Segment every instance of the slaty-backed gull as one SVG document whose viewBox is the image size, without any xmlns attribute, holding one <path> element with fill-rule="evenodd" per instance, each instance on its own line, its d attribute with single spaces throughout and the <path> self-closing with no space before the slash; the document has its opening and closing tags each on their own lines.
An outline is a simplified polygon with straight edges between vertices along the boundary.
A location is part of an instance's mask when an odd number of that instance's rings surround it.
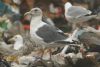
<svg viewBox="0 0 100 67">
<path fill-rule="evenodd" d="M 67 40 L 68 36 L 65 36 L 65 35 L 58 32 L 58 29 L 51 25 L 46 23 L 47 22 L 42 21 L 42 16 L 43 18 L 42 14 L 42 10 L 39 8 L 34 8 L 29 11 L 30 12 L 25 13 L 25 15 L 31 15 L 30 29 L 30 33 L 31 37 L 36 43 L 37 44 L 42 45 L 44 47 L 53 47 L 57 46 L 55 47 L 67 45 L 68 41 L 69 42 L 71 41 Z M 66 44 L 61 44 L 64 42 L 66 42 Z"/>
</svg>

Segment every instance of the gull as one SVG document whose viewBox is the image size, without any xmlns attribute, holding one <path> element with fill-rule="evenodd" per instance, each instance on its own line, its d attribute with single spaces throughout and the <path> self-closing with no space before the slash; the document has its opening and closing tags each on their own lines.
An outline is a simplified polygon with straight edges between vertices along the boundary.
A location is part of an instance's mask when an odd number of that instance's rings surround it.
<svg viewBox="0 0 100 67">
<path fill-rule="evenodd" d="M 31 53 L 34 49 L 36 46 L 33 44 L 36 44 L 32 41 L 31 43 L 30 36 L 28 35 L 22 37 L 22 35 L 18 35 L 20 34 L 16 35 L 11 39 L 15 41 L 14 48 L 14 49 L 17 51 L 13 53 L 20 55 L 27 55 Z"/>
<path fill-rule="evenodd" d="M 86 27 L 79 28 L 78 27 L 74 33 L 73 33 L 75 38 L 82 43 L 85 44 L 87 50 L 88 49 L 89 51 L 100 52 L 100 31 L 93 28 L 89 26 Z M 65 47 L 62 52 L 64 53 L 66 48 L 67 47 Z M 72 37 L 73 37 L 73 36 L 72 35 Z"/>
<path fill-rule="evenodd" d="M 42 17 L 42 21 L 52 26 L 57 30 L 59 30 L 57 31 L 63 34 L 64 32 L 55 26 L 54 22 L 48 17 L 43 15 Z M 28 20 L 31 21 L 31 15 L 27 13 L 28 14 L 24 16 L 28 17 Z"/>
<path fill-rule="evenodd" d="M 64 35 L 64 33 L 63 32 L 59 32 L 59 28 L 58 30 L 54 25 L 49 25 L 51 24 L 45 23 L 48 21 L 43 21 L 42 19 L 43 15 L 42 14 L 42 10 L 39 8 L 34 8 L 32 9 L 28 12 L 24 14 L 27 15 L 31 15 L 30 26 L 30 35 L 33 41 L 35 41 L 36 44 L 40 47 L 40 46 L 44 48 L 50 47 L 48 48 L 54 47 L 52 48 L 57 47 L 64 47 L 64 49 L 59 53 L 63 55 L 64 53 L 65 55 L 65 53 L 70 46 L 71 45 L 73 45 L 78 46 L 75 44 L 70 44 L 73 43 L 73 39 L 77 41 L 75 37 L 76 37 L 75 33 L 79 30 L 76 29 L 73 33 L 72 36 L 68 36 Z"/>
<path fill-rule="evenodd" d="M 13 48 L 14 50 L 18 50 L 22 47 L 24 46 L 23 41 L 23 39 L 21 35 L 15 35 L 14 37 L 9 40 L 14 40 L 15 42 Z"/>
<path fill-rule="evenodd" d="M 49 46 L 49 48 L 53 47 L 51 48 L 58 47 L 64 47 L 66 45 L 67 46 L 71 45 L 69 44 L 74 42 L 71 40 L 71 42 L 69 38 L 68 40 L 68 36 L 67 36 L 62 32 L 57 31 L 60 30 L 54 27 L 56 26 L 52 25 L 49 24 L 45 22 L 47 21 L 43 21 L 42 18 L 43 17 L 42 10 L 39 8 L 34 8 L 32 9 L 28 12 L 25 13 L 25 15 L 31 15 L 30 24 L 30 34 L 31 38 L 39 47 L 48 48 Z"/>
<path fill-rule="evenodd" d="M 94 18 L 98 15 L 90 15 L 93 13 L 89 10 L 88 10 L 85 8 L 81 6 L 73 6 L 70 2 L 66 2 L 68 3 L 65 3 L 64 7 L 65 5 L 65 16 L 68 21 L 73 23 L 78 22 L 84 22 L 90 20 L 92 18 Z"/>
<path fill-rule="evenodd" d="M 8 41 L 14 40 L 15 42 L 16 43 L 12 44 L 9 45 L 4 42 L 1 42 L 0 48 L 2 49 L 0 49 L 1 53 L 5 54 L 7 54 L 5 53 L 10 54 L 20 49 L 21 46 L 22 48 L 23 44 L 23 40 L 21 36 L 19 35 L 14 36 L 12 39 L 11 39 Z"/>
<path fill-rule="evenodd" d="M 23 41 L 23 37 L 22 36 L 18 34 L 19 35 L 16 35 L 10 39 L 8 40 L 11 41 L 15 41 L 13 45 L 13 49 L 15 50 L 19 50 L 20 48 L 24 46 Z"/>
<path fill-rule="evenodd" d="M 15 35 L 12 39 L 11 37 L 10 41 L 15 41 L 14 44 L 10 45 L 4 44 L 6 45 L 2 44 L 4 46 L 0 46 L 0 52 L 4 54 L 5 55 L 17 55 L 15 56 L 19 55 L 18 56 L 22 55 L 26 55 L 30 53 L 32 53 L 30 52 L 34 50 L 34 46 L 31 42 L 30 44 L 28 37 L 27 39 L 23 39 L 23 37 L 22 36 L 18 34 L 19 35 Z M 24 40 L 25 40 L 25 41 L 24 42 Z"/>
<path fill-rule="evenodd" d="M 88 28 L 83 28 L 83 30 L 84 32 L 79 35 L 78 34 L 78 38 L 82 43 L 86 44 L 86 45 L 88 48 L 87 47 L 88 51 L 100 52 L 100 31 L 95 29 L 91 27 L 86 27 Z"/>
</svg>

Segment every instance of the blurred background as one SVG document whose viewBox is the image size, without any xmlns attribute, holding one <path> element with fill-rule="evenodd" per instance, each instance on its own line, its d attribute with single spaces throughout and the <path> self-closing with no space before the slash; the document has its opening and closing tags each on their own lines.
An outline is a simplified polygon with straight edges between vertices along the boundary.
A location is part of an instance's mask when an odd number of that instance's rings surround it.
<svg viewBox="0 0 100 67">
<path fill-rule="evenodd" d="M 66 19 L 65 20 L 64 11 L 64 4 L 69 1 L 70 2 L 74 5 L 79 5 L 84 7 L 92 11 L 93 11 L 94 14 L 98 12 L 99 9 L 100 11 L 100 0 L 0 0 L 0 31 L 4 31 L 7 30 L 12 27 L 12 25 L 16 28 L 14 29 L 18 29 L 20 25 L 25 31 L 29 31 L 30 19 L 29 21 L 28 17 L 24 16 L 24 13 L 35 7 L 38 7 L 42 9 L 43 11 L 44 16 L 48 17 L 56 26 L 65 32 L 70 32 L 72 28 L 68 23 Z M 91 21 L 90 25 L 93 27 L 97 29 L 100 29 L 100 20 L 93 20 L 95 21 Z"/>
</svg>

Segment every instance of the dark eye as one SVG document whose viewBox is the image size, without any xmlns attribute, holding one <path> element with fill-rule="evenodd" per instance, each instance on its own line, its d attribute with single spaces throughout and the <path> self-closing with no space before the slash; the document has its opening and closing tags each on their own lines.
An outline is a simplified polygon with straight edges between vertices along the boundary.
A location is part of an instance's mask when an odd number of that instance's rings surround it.
<svg viewBox="0 0 100 67">
<path fill-rule="evenodd" d="M 15 39 L 17 38 L 16 36 Z"/>
<path fill-rule="evenodd" d="M 37 12 L 39 10 L 36 9 L 33 11 Z"/>
</svg>

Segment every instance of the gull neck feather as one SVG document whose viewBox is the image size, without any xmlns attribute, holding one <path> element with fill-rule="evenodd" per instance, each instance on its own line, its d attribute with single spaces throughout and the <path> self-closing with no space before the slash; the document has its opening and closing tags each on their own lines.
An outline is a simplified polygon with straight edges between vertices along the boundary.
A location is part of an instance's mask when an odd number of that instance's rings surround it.
<svg viewBox="0 0 100 67">
<path fill-rule="evenodd" d="M 19 50 L 23 45 L 23 39 L 21 40 L 22 39 L 18 40 L 17 40 L 14 45 L 14 49 L 17 50 Z"/>
<path fill-rule="evenodd" d="M 73 6 L 72 5 L 70 2 L 66 2 L 68 3 L 65 3 L 64 8 L 65 6 L 65 16 L 67 17 L 71 17 L 67 15 L 68 9 Z"/>
<path fill-rule="evenodd" d="M 42 16 L 38 16 L 36 17 L 32 17 L 31 20 L 31 24 L 30 25 L 34 26 L 35 24 L 39 24 L 42 19 Z"/>
</svg>

